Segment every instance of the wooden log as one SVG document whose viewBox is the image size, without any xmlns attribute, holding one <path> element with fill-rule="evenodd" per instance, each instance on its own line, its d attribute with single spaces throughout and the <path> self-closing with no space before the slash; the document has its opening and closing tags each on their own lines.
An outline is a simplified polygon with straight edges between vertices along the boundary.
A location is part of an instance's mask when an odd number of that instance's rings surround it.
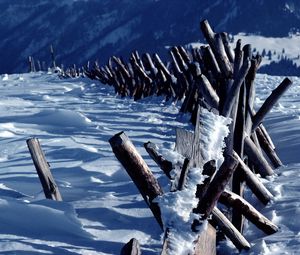
<svg viewBox="0 0 300 255">
<path fill-rule="evenodd" d="M 209 222 L 206 230 L 201 232 L 197 240 L 195 245 L 195 249 L 193 255 L 215 255 L 217 254 L 216 247 L 216 230 Z"/>
<path fill-rule="evenodd" d="M 149 70 L 151 74 L 151 78 L 153 78 L 153 79 L 157 76 L 158 72 L 158 71 L 154 64 L 150 55 L 148 54 L 150 53 L 146 53 L 142 55 L 142 59 L 145 67 L 148 72 Z"/>
<path fill-rule="evenodd" d="M 141 255 L 140 245 L 137 239 L 133 238 L 128 242 L 128 243 L 124 245 L 121 251 L 121 254 L 119 255 Z"/>
<path fill-rule="evenodd" d="M 200 92 L 203 96 L 206 102 L 213 108 L 218 109 L 219 107 L 219 97 L 216 92 L 213 88 L 209 81 L 204 75 L 200 75 L 199 80 L 200 85 L 199 88 Z"/>
<path fill-rule="evenodd" d="M 230 62 L 233 63 L 235 58 L 234 52 L 233 51 L 230 45 L 228 35 L 226 32 L 224 32 L 220 33 L 224 46 L 225 50 L 225 51 Z"/>
<path fill-rule="evenodd" d="M 254 165 L 259 172 L 259 174 L 263 177 L 269 176 L 274 174 L 273 170 L 270 166 L 269 164 L 263 156 L 259 151 L 249 136 L 246 136 L 244 142 L 245 140 L 245 152 L 248 156 L 249 161 Z"/>
<path fill-rule="evenodd" d="M 212 220 L 224 233 L 232 242 L 236 247 L 239 250 L 249 250 L 251 246 L 250 244 L 243 236 L 234 226 L 227 218 L 218 208 L 214 207 L 212 213 Z"/>
<path fill-rule="evenodd" d="M 130 79 L 131 77 L 129 72 L 125 66 L 122 62 L 121 59 L 120 59 L 115 56 L 112 57 L 113 60 L 119 68 L 126 80 L 126 81 Z"/>
<path fill-rule="evenodd" d="M 246 94 L 245 81 L 240 89 L 237 105 L 233 106 L 236 108 L 236 115 L 234 123 L 233 148 L 235 152 L 242 158 L 244 154 L 244 142 L 245 126 Z M 245 185 L 245 179 L 243 171 L 240 171 L 240 165 L 234 173 L 232 179 L 232 191 L 238 195 L 243 196 Z M 243 233 L 244 219 L 243 215 L 237 210 L 234 207 L 232 210 L 232 222 L 239 232 Z"/>
<path fill-rule="evenodd" d="M 182 190 L 183 190 L 186 183 L 188 173 L 190 165 L 190 160 L 189 158 L 185 158 L 181 171 L 180 176 L 178 181 L 177 190 L 181 191 Z"/>
<path fill-rule="evenodd" d="M 190 158 L 192 154 L 192 148 L 194 139 L 194 135 L 193 132 L 188 131 L 184 129 L 178 128 L 177 127 L 176 131 L 175 151 L 176 151 L 180 154 L 185 157 Z"/>
<path fill-rule="evenodd" d="M 162 155 L 157 152 L 157 148 L 155 144 L 149 141 L 150 142 L 145 143 L 144 146 L 149 155 L 157 164 L 163 171 L 167 176 L 169 178 L 171 178 L 170 173 L 174 168 L 173 163 L 165 159 Z"/>
<path fill-rule="evenodd" d="M 234 63 L 233 74 L 233 78 L 236 79 L 241 68 L 243 63 L 243 52 L 241 48 L 241 39 L 240 39 L 236 42 L 235 55 Z"/>
<path fill-rule="evenodd" d="M 222 115 L 226 117 L 228 117 L 230 114 L 236 98 L 239 92 L 241 85 L 242 85 L 247 74 L 251 64 L 249 59 L 246 59 L 243 64 L 238 74 L 236 79 L 235 79 L 231 88 L 225 100 L 224 106 L 222 111 Z"/>
<path fill-rule="evenodd" d="M 158 204 L 153 202 L 156 197 L 162 195 L 163 193 L 162 189 L 146 163 L 140 155 L 130 140 L 124 132 L 120 132 L 108 140 L 116 157 L 121 163 L 135 184 L 139 190 L 145 201 L 150 208 L 158 223 L 163 229 L 163 225 Z"/>
<path fill-rule="evenodd" d="M 46 198 L 58 201 L 62 201 L 62 198 L 57 185 L 51 173 L 49 165 L 47 161 L 46 160 L 45 155 L 42 149 L 41 148 L 39 141 L 37 138 L 27 139 L 27 145 L 37 172 L 43 188 L 44 192 Z"/>
<path fill-rule="evenodd" d="M 203 182 L 202 184 L 197 185 L 196 197 L 200 200 L 202 199 L 208 188 L 212 178 L 216 171 L 216 162 L 215 160 L 211 160 L 207 162 L 206 162 L 203 167 L 202 175 L 206 177 Z"/>
<path fill-rule="evenodd" d="M 197 108 L 196 118 L 196 122 L 194 132 L 192 147 L 192 154 L 190 158 L 191 160 L 191 167 L 202 167 L 203 165 L 203 159 L 201 151 L 202 149 L 200 143 L 200 135 L 201 129 L 200 131 L 201 126 L 200 119 L 201 107 L 199 104 Z"/>
<path fill-rule="evenodd" d="M 216 42 L 217 55 L 220 57 L 216 57 L 217 60 L 221 69 L 226 76 L 226 78 L 231 78 L 233 74 L 233 68 L 227 55 L 225 49 L 223 42 L 222 37 L 220 34 L 216 34 L 215 38 Z M 219 58 L 219 62 L 218 60 Z"/>
<path fill-rule="evenodd" d="M 192 63 L 192 60 L 188 52 L 183 46 L 180 45 L 177 47 L 179 52 L 181 56 L 185 62 L 185 63 L 189 64 Z"/>
<path fill-rule="evenodd" d="M 258 111 L 255 115 L 253 119 L 252 131 L 254 131 L 262 121 L 266 115 L 272 108 L 277 102 L 279 99 L 284 93 L 292 84 L 292 82 L 289 78 L 285 78 L 282 82 L 277 88 L 273 90 L 271 94 L 265 101 Z"/>
<path fill-rule="evenodd" d="M 260 126 L 258 126 L 255 131 L 256 131 L 257 137 L 260 144 L 262 148 L 268 157 L 275 168 L 279 167 L 283 165 L 280 159 L 275 151 L 270 144 L 268 140 L 265 136 Z"/>
<path fill-rule="evenodd" d="M 261 62 L 261 58 L 251 59 L 251 66 L 245 81 L 246 81 L 247 100 L 246 105 L 246 133 L 250 135 L 251 134 L 252 124 L 252 119 L 253 115 L 252 112 L 254 111 L 255 91 L 255 85 L 254 81 L 256 74 L 258 68 Z"/>
<path fill-rule="evenodd" d="M 225 76 L 225 77 L 229 78 L 232 76 L 233 72 L 232 67 L 228 58 L 226 54 L 223 42 L 221 37 L 219 34 L 215 34 L 211 28 L 207 20 L 203 20 L 200 24 L 200 28 L 201 28 L 203 34 L 211 48 L 222 71 Z"/>
<path fill-rule="evenodd" d="M 183 71 L 185 74 L 188 70 L 188 66 L 186 62 L 184 60 L 179 51 L 177 47 L 172 47 L 171 50 L 175 57 L 177 61 L 179 67 L 181 71 Z"/>
<path fill-rule="evenodd" d="M 210 46 L 206 46 L 201 48 L 203 56 L 203 61 L 206 67 L 205 67 L 204 71 L 209 70 L 211 70 L 214 76 L 215 80 L 219 80 L 222 76 L 222 73 L 217 61 L 212 51 Z"/>
<path fill-rule="evenodd" d="M 191 112 L 190 110 L 191 110 L 196 101 L 196 97 L 198 97 L 197 92 L 197 88 L 194 86 L 192 86 L 189 90 L 186 97 L 185 98 L 180 109 L 180 112 L 184 113 Z"/>
<path fill-rule="evenodd" d="M 246 200 L 234 193 L 226 190 L 222 193 L 220 197 L 219 202 L 222 203 L 227 206 L 235 208 L 235 209 L 240 211 L 243 215 L 257 227 L 263 231 L 267 234 L 273 234 L 277 232 L 278 231 L 278 227 L 269 220 L 258 211 L 249 203 Z"/>
<path fill-rule="evenodd" d="M 139 64 L 133 59 L 130 60 L 132 61 L 131 64 L 132 64 L 134 69 L 138 74 L 140 78 L 146 82 L 152 83 L 152 80 Z"/>
<path fill-rule="evenodd" d="M 203 219 L 205 219 L 209 216 L 216 204 L 221 194 L 225 189 L 225 188 L 233 174 L 238 164 L 238 161 L 233 157 L 229 155 L 225 156 L 225 160 L 218 171 L 217 172 L 207 190 L 207 191 L 199 202 L 197 207 L 194 212 L 201 214 Z"/>
<path fill-rule="evenodd" d="M 275 146 L 271 138 L 263 124 L 260 124 L 259 126 L 265 137 L 267 139 L 270 146 L 273 150 L 275 150 Z"/>
<path fill-rule="evenodd" d="M 158 54 L 154 53 L 156 54 L 153 54 L 153 58 L 155 63 L 155 65 L 158 69 L 162 70 L 167 79 L 171 79 L 171 74 L 167 67 L 165 65 L 160 58 Z"/>
<path fill-rule="evenodd" d="M 267 204 L 273 197 L 273 196 L 263 184 L 259 179 L 250 169 L 239 156 L 236 152 L 233 152 L 233 156 L 237 159 L 240 165 L 240 168 L 236 170 L 240 170 L 244 172 L 244 175 L 246 183 L 251 190 L 256 196 L 263 204 Z"/>
<path fill-rule="evenodd" d="M 178 65 L 177 61 L 172 51 L 170 51 L 170 53 L 172 60 L 172 68 L 175 76 L 177 80 L 177 84 L 178 88 L 177 87 L 176 92 L 178 99 L 182 99 L 185 94 L 189 91 L 190 87 L 190 85 L 185 75 L 181 70 Z"/>
</svg>

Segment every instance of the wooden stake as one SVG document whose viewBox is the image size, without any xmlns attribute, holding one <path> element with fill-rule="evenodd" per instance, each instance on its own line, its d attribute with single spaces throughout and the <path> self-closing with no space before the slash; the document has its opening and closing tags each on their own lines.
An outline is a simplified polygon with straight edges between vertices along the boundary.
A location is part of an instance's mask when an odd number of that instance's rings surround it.
<svg viewBox="0 0 300 255">
<path fill-rule="evenodd" d="M 257 227 L 263 231 L 267 234 L 273 234 L 277 232 L 279 228 L 268 219 L 259 212 L 249 203 L 246 200 L 230 191 L 224 191 L 221 195 L 219 201 L 227 206 L 233 207 L 234 208 L 242 213 L 249 220 Z"/>
<path fill-rule="evenodd" d="M 280 159 L 274 149 L 271 145 L 268 140 L 265 136 L 259 125 L 256 130 L 257 137 L 262 148 L 272 163 L 275 168 L 279 167 L 283 165 Z"/>
<path fill-rule="evenodd" d="M 265 101 L 261 107 L 255 115 L 253 119 L 252 131 L 254 131 L 262 121 L 267 113 L 268 113 L 277 102 L 279 99 L 284 93 L 292 84 L 292 82 L 289 78 L 285 78 L 282 82 L 277 88 L 273 90 L 271 94 Z"/>
<path fill-rule="evenodd" d="M 273 197 L 273 196 L 267 189 L 259 179 L 249 168 L 239 156 L 236 152 L 233 152 L 233 156 L 237 159 L 240 165 L 240 168 L 236 170 L 242 170 L 244 173 L 244 175 L 246 183 L 251 190 L 256 196 L 263 204 L 267 204 Z"/>
<path fill-rule="evenodd" d="M 46 160 L 45 155 L 41 148 L 39 141 L 35 138 L 34 138 L 26 140 L 27 144 L 29 150 L 34 164 L 40 180 L 43 187 L 44 193 L 47 199 L 57 200 L 58 201 L 62 201 L 62 198 L 57 185 L 51 173 L 48 162 Z"/>
<path fill-rule="evenodd" d="M 116 157 L 121 163 L 135 184 L 139 190 L 145 201 L 150 208 L 161 228 L 163 228 L 163 224 L 160 215 L 160 210 L 158 204 L 153 202 L 156 197 L 162 195 L 163 193 L 162 189 L 146 163 L 140 155 L 132 143 L 124 132 L 120 132 L 108 140 Z"/>
<path fill-rule="evenodd" d="M 234 226 L 218 208 L 214 207 L 212 213 L 212 221 L 216 223 L 217 225 L 232 242 L 236 247 L 239 250 L 249 250 L 251 246 L 250 244 L 243 236 Z"/>
<path fill-rule="evenodd" d="M 133 238 L 125 245 L 124 246 L 121 251 L 121 254 L 119 255 L 141 255 L 140 245 L 138 241 L 134 238 Z"/>
<path fill-rule="evenodd" d="M 225 51 L 224 45 L 220 34 L 215 34 L 211 28 L 207 20 L 203 20 L 200 24 L 200 28 L 201 28 L 203 34 L 211 48 L 214 54 L 222 72 L 225 76 L 225 77 L 229 78 L 232 76 L 233 72 L 232 66 L 229 60 Z"/>
<path fill-rule="evenodd" d="M 245 140 L 245 152 L 248 156 L 249 160 L 256 168 L 259 172 L 262 177 L 264 177 L 269 176 L 274 174 L 273 170 L 270 166 L 269 164 L 263 156 L 259 151 L 249 136 L 246 136 L 244 142 Z"/>
<path fill-rule="evenodd" d="M 216 109 L 218 109 L 219 105 L 219 98 L 217 94 L 210 83 L 208 79 L 203 75 L 202 74 L 199 78 L 200 87 L 199 89 L 205 100 L 210 106 Z"/>
<path fill-rule="evenodd" d="M 169 178 L 171 178 L 170 173 L 174 167 L 172 163 L 164 158 L 162 155 L 157 152 L 156 145 L 153 143 L 149 141 L 150 142 L 145 143 L 144 146 L 149 155 L 157 164 L 164 172 L 167 176 Z"/>
<path fill-rule="evenodd" d="M 216 174 L 208 188 L 207 191 L 199 202 L 197 208 L 195 209 L 195 213 L 198 213 L 202 215 L 203 219 L 205 219 L 209 216 L 217 202 L 221 194 L 224 190 L 236 168 L 238 164 L 238 162 L 236 159 L 229 155 L 225 156 L 225 160 Z"/>
<path fill-rule="evenodd" d="M 243 64 L 238 74 L 236 79 L 235 79 L 233 84 L 225 100 L 224 106 L 222 111 L 222 115 L 226 117 L 228 117 L 230 114 L 236 98 L 239 92 L 241 85 L 242 85 L 247 74 L 251 63 L 249 59 L 246 59 Z"/>
</svg>

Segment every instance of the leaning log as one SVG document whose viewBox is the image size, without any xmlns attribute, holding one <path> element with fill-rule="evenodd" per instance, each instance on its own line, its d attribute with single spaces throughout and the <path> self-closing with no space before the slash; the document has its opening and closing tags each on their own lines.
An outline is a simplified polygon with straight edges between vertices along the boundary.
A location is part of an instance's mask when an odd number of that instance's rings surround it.
<svg viewBox="0 0 300 255">
<path fill-rule="evenodd" d="M 243 236 L 234 226 L 220 210 L 216 207 L 215 207 L 212 212 L 212 218 L 213 224 L 216 224 L 223 232 L 232 242 L 236 247 L 236 248 L 240 250 L 244 249 L 245 250 L 249 250 L 251 246 L 250 244 Z"/>
<path fill-rule="evenodd" d="M 245 178 L 246 183 L 251 190 L 256 196 L 263 204 L 267 204 L 273 197 L 273 196 L 263 184 L 259 179 L 250 169 L 239 156 L 236 152 L 233 152 L 233 156 L 237 159 L 240 165 L 240 170 L 243 171 L 243 174 Z"/>
<path fill-rule="evenodd" d="M 238 161 L 233 157 L 229 155 L 225 156 L 225 160 L 218 171 L 217 172 L 208 188 L 206 192 L 202 198 L 199 202 L 197 208 L 195 209 L 195 213 L 197 213 L 201 214 L 203 219 L 205 219 L 209 216 L 216 204 L 221 194 L 224 190 L 236 168 L 238 164 Z"/>
<path fill-rule="evenodd" d="M 203 33 L 203 34 L 211 48 L 222 71 L 222 72 L 227 78 L 231 77 L 233 72 L 231 63 L 230 62 L 227 56 L 222 39 L 220 34 L 215 34 L 209 24 L 207 20 L 203 20 L 200 24 L 200 27 Z"/>
<path fill-rule="evenodd" d="M 29 150 L 34 164 L 40 180 L 43 187 L 44 193 L 47 199 L 50 199 L 58 201 L 62 201 L 62 198 L 57 185 L 51 173 L 49 165 L 47 161 L 46 160 L 45 155 L 41 147 L 38 139 L 34 138 L 26 140 L 27 144 Z"/>
<path fill-rule="evenodd" d="M 289 78 L 285 78 L 282 82 L 277 88 L 272 91 L 271 95 L 267 98 L 263 104 L 257 112 L 253 118 L 252 132 L 254 130 L 255 130 L 262 121 L 266 115 L 272 108 L 277 102 L 279 99 L 284 93 L 292 84 L 292 82 Z"/>
<path fill-rule="evenodd" d="M 256 130 L 257 137 L 262 148 L 272 163 L 275 168 L 279 167 L 283 165 L 280 159 L 275 151 L 271 146 L 271 145 L 261 129 L 259 125 Z"/>
<path fill-rule="evenodd" d="M 108 140 L 116 157 L 121 163 L 135 184 L 139 190 L 145 201 L 150 208 L 161 228 L 163 228 L 163 225 L 158 204 L 153 202 L 156 197 L 162 195 L 163 193 L 162 189 L 146 163 L 140 155 L 130 140 L 124 132 L 120 132 L 115 135 Z"/>
<path fill-rule="evenodd" d="M 144 146 L 149 155 L 157 164 L 163 171 L 167 176 L 169 178 L 171 178 L 170 173 L 174 167 L 172 163 L 166 159 L 160 154 L 158 152 L 155 144 L 149 141 L 150 142 L 145 143 Z"/>
<path fill-rule="evenodd" d="M 199 89 L 206 102 L 212 107 L 216 109 L 218 109 L 219 105 L 219 97 L 214 89 L 207 78 L 203 75 L 202 74 L 199 78 L 200 85 Z"/>
<path fill-rule="evenodd" d="M 270 176 L 274 174 L 273 170 L 267 161 L 257 148 L 253 141 L 251 140 L 249 136 L 246 136 L 244 140 L 245 141 L 244 148 L 245 148 L 245 152 L 248 156 L 249 160 L 256 168 L 259 172 L 259 174 L 263 177 Z"/>
<path fill-rule="evenodd" d="M 227 190 L 222 193 L 220 197 L 219 202 L 229 207 L 231 207 L 238 211 L 242 214 L 258 228 L 265 232 L 267 234 L 273 234 L 277 232 L 278 231 L 278 227 L 274 224 L 272 222 L 259 212 L 249 203 L 246 200 L 230 191 L 227 191 Z"/>
<path fill-rule="evenodd" d="M 222 115 L 226 117 L 230 116 L 230 114 L 236 98 L 237 97 L 241 86 L 248 72 L 251 63 L 249 59 L 246 59 L 243 64 L 240 70 L 237 75 L 237 78 L 235 79 L 233 84 L 226 98 L 222 112 Z"/>
</svg>

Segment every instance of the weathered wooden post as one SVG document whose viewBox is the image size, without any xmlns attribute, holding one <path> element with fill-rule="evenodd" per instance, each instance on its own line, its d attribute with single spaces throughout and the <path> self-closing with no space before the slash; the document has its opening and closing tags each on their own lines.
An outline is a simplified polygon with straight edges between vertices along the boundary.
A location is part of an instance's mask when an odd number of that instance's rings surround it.
<svg viewBox="0 0 300 255">
<path fill-rule="evenodd" d="M 162 189 L 146 163 L 140 155 L 128 137 L 124 132 L 120 132 L 115 135 L 108 140 L 116 157 L 121 163 L 135 184 L 139 190 L 145 201 L 151 210 L 160 226 L 163 227 L 163 225 L 160 214 L 160 210 L 158 204 L 153 202 L 156 197 L 162 195 L 163 193 Z"/>
<path fill-rule="evenodd" d="M 134 238 L 133 238 L 126 244 L 125 244 L 121 251 L 121 254 L 119 255 L 141 255 L 140 245 L 139 244 L 138 240 L 137 240 Z"/>
<path fill-rule="evenodd" d="M 60 201 L 62 201 L 62 198 L 58 188 L 52 175 L 50 170 L 49 165 L 45 158 L 45 155 L 41 148 L 39 141 L 35 138 L 33 138 L 26 141 L 34 164 L 42 185 L 46 198 L 49 199 Z"/>
<path fill-rule="evenodd" d="M 292 85 L 292 81 L 288 78 L 285 78 L 282 82 L 276 89 L 272 91 L 271 95 L 267 98 L 261 107 L 255 115 L 253 119 L 252 131 L 253 130 L 255 130 L 262 121 L 266 114 L 271 110 L 274 105 L 288 88 Z"/>
</svg>

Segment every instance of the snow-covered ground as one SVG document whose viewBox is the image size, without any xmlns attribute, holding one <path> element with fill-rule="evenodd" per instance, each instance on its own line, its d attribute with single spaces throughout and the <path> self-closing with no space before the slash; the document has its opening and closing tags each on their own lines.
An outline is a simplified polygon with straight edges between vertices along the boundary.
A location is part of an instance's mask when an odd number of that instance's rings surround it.
<svg viewBox="0 0 300 255">
<path fill-rule="evenodd" d="M 133 237 L 137 238 L 143 247 L 143 254 L 159 254 L 161 246 L 161 230 L 133 184 L 111 150 L 108 139 L 120 131 L 125 131 L 155 174 L 166 192 L 168 188 L 167 179 L 143 149 L 143 142 L 151 141 L 167 151 L 174 148 L 175 134 L 175 127 L 189 127 L 185 117 L 179 117 L 178 111 L 179 106 L 159 98 L 151 98 L 136 102 L 128 98 L 122 99 L 115 96 L 112 88 L 84 79 L 60 80 L 55 74 L 0 75 L 0 254 L 89 254 L 119 254 L 121 247 Z M 266 185 L 275 195 L 274 201 L 265 208 L 252 196 L 248 198 L 268 217 L 280 226 L 280 231 L 274 235 L 266 236 L 250 224 L 244 234 L 254 247 L 247 254 L 296 254 L 300 249 L 300 212 L 299 208 L 300 200 L 299 170 L 300 164 L 300 78 L 293 77 L 294 85 L 269 115 L 265 123 L 277 147 L 278 152 L 286 166 L 276 170 L 277 175 L 265 181 Z M 31 137 L 39 138 L 63 198 L 64 202 L 46 201 L 26 145 L 26 139 Z M 257 75 L 257 101 L 258 105 L 283 78 Z M 222 244 L 219 250 L 221 254 L 232 254 L 237 252 L 228 241 Z"/>
</svg>

